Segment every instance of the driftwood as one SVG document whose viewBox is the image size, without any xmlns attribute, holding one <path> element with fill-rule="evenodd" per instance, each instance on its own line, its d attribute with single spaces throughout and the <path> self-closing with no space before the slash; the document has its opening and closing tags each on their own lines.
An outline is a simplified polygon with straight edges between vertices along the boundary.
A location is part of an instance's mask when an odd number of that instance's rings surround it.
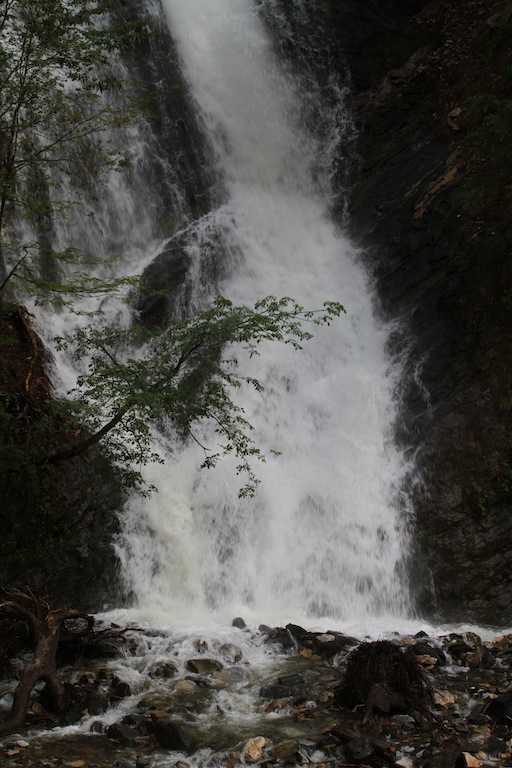
<svg viewBox="0 0 512 768">
<path fill-rule="evenodd" d="M 336 701 L 340 706 L 348 708 L 364 708 L 363 724 L 381 716 L 396 712 L 409 713 L 415 711 L 427 714 L 431 700 L 431 688 L 411 649 L 399 647 L 388 641 L 377 641 L 362 644 L 349 655 L 344 681 L 334 691 Z"/>
<path fill-rule="evenodd" d="M 34 687 L 40 680 L 47 684 L 54 708 L 60 717 L 64 714 L 66 707 L 66 689 L 57 671 L 56 657 L 63 623 L 69 632 L 79 637 L 91 633 L 94 621 L 93 617 L 65 606 L 51 607 L 46 599 L 37 597 L 29 590 L 25 592 L 13 589 L 7 593 L 9 598 L 0 603 L 0 609 L 17 614 L 28 620 L 34 634 L 34 656 L 24 671 L 15 692 L 11 711 L 7 720 L 0 723 L 0 735 L 19 729 L 25 724 L 31 694 Z"/>
</svg>

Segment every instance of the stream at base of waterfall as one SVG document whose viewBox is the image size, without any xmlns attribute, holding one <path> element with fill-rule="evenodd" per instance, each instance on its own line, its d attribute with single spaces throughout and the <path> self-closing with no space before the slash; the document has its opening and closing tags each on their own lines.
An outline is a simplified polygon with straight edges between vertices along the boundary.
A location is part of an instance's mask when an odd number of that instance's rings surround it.
<svg viewBox="0 0 512 768">
<path fill-rule="evenodd" d="M 471 756 L 475 761 L 468 765 L 510 765 L 512 749 L 508 719 L 512 706 L 508 690 L 512 676 L 512 635 L 500 636 L 465 626 L 443 631 L 417 622 L 414 635 L 391 633 L 387 642 L 366 643 L 349 634 L 333 631 L 308 631 L 299 626 L 250 628 L 238 617 L 231 627 L 178 628 L 136 627 L 96 645 L 92 659 L 85 654 L 60 669 L 64 679 L 82 687 L 82 711 L 68 712 L 75 724 L 44 730 L 52 725 L 43 707 L 44 693 L 35 694 L 29 716 L 30 730 L 0 740 L 1 765 L 10 768 L 224 768 L 254 764 L 273 766 L 321 765 L 330 768 L 353 765 L 456 768 Z M 412 654 L 429 690 L 426 708 L 400 705 L 387 711 L 373 689 L 372 705 L 348 706 L 339 693 L 351 658 L 362 646 L 398 647 L 400 654 Z M 126 612 L 97 617 L 104 628 L 125 629 Z M 3 681 L 1 704 L 7 707 L 10 696 L 4 692 L 15 681 Z"/>
</svg>

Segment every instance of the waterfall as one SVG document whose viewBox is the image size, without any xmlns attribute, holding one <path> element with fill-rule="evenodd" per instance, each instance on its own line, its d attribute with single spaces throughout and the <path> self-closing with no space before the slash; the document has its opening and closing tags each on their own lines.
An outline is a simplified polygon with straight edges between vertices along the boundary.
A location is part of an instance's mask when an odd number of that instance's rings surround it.
<svg viewBox="0 0 512 768">
<path fill-rule="evenodd" d="M 392 396 L 398 374 L 385 352 L 389 330 L 378 321 L 361 255 L 329 215 L 335 195 L 330 164 L 335 162 L 336 136 L 346 133 L 346 117 L 341 100 L 335 113 L 325 114 L 320 94 L 289 74 L 280 65 L 253 0 L 163 0 L 163 6 L 204 135 L 208 142 L 218 205 L 180 231 L 192 264 L 189 275 L 202 275 L 200 282 L 190 286 L 190 309 L 199 308 L 217 292 L 241 304 L 252 304 L 264 295 L 291 296 L 308 308 L 318 309 L 326 299 L 343 302 L 347 314 L 331 327 L 318 329 L 301 352 L 275 346 L 263 347 L 260 358 L 237 357 L 243 372 L 258 377 L 266 387 L 262 396 L 243 390 L 239 395 L 260 447 L 281 452 L 255 468 L 262 481 L 253 499 L 239 499 L 235 464 L 227 459 L 213 471 L 198 470 L 203 458 L 197 443 L 174 451 L 163 466 L 148 468 L 147 477 L 160 491 L 149 499 L 132 498 L 124 512 L 124 533 L 117 544 L 126 583 L 136 605 L 146 612 L 184 621 L 225 620 L 239 614 L 250 620 L 332 622 L 404 615 L 411 609 L 403 567 L 406 537 L 400 517 L 399 494 L 407 466 L 392 439 L 397 405 Z M 205 283 L 202 251 L 216 241 L 214 271 Z M 205 433 L 200 440 L 212 449 L 216 437 Z M 325 126 L 321 131 L 305 117 L 306 111 Z"/>
</svg>

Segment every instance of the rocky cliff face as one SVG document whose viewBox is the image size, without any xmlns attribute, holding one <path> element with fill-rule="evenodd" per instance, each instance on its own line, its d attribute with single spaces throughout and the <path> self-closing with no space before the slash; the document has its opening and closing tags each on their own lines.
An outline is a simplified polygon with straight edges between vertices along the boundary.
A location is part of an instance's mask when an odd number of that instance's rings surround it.
<svg viewBox="0 0 512 768">
<path fill-rule="evenodd" d="M 509 624 L 512 601 L 512 466 L 511 445 L 512 417 L 512 272 L 508 256 L 512 242 L 510 179 L 512 175 L 512 6 L 502 0 L 442 0 L 341 2 L 322 0 L 307 8 L 290 0 L 272 0 L 294 24 L 293 35 L 277 41 L 283 54 L 296 63 L 307 54 L 319 77 L 333 70 L 351 73 L 351 105 L 358 132 L 355 162 L 351 163 L 349 226 L 352 237 L 366 249 L 368 266 L 375 278 L 383 315 L 402 322 L 392 341 L 392 353 L 404 360 L 405 374 L 401 392 L 402 418 L 396 432 L 405 449 L 415 455 L 417 470 L 410 483 L 415 503 L 414 535 L 415 551 L 411 559 L 411 579 L 421 613 L 434 617 L 467 619 L 490 624 Z M 336 215 L 342 220 L 344 209 L 340 205 Z"/>
<path fill-rule="evenodd" d="M 403 319 L 403 332 L 393 351 L 407 358 L 403 400 L 404 423 L 398 426 L 401 440 L 417 453 L 422 482 L 416 494 L 416 552 L 412 577 L 423 613 L 497 624 L 509 624 L 512 592 L 511 321 L 512 302 L 510 160 L 503 143 L 510 141 L 512 120 L 506 121 L 511 95 L 512 8 L 506 2 L 448 0 L 428 3 L 320 3 L 323 24 L 349 61 L 353 74 L 353 110 L 359 130 L 358 159 L 350 205 L 353 237 L 369 249 L 369 261 L 376 278 L 384 314 Z"/>
<path fill-rule="evenodd" d="M 0 584 L 31 589 L 42 595 L 48 594 L 56 604 L 73 603 L 91 610 L 100 610 L 118 597 L 118 564 L 113 545 L 118 529 L 117 513 L 122 503 L 122 494 L 110 467 L 94 451 L 53 466 L 46 465 L 43 459 L 56 449 L 80 439 L 80 430 L 56 406 L 47 372 L 51 367 L 50 354 L 32 327 L 33 317 L 24 309 L 3 306 L 0 315 L 0 336 L 3 348 L 0 363 L 0 531 Z"/>
</svg>

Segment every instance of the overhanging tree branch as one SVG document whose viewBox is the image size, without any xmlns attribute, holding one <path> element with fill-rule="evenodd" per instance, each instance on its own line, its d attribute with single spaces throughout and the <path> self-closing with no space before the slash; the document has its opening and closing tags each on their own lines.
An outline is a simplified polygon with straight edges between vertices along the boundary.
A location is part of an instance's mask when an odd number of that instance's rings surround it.
<svg viewBox="0 0 512 768">
<path fill-rule="evenodd" d="M 102 170 L 120 167 L 126 158 L 109 146 L 105 132 L 134 120 L 136 100 L 129 97 L 129 90 L 114 74 L 109 57 L 117 54 L 140 26 L 136 23 L 123 23 L 122 28 L 107 17 L 114 0 L 36 0 L 4 0 L 0 6 L 0 253 L 8 278 L 0 287 L 0 293 L 18 280 L 20 266 L 40 257 L 37 243 L 28 250 L 23 237 L 5 242 L 5 227 L 12 219 L 24 217 L 36 222 L 43 216 L 48 220 L 65 212 L 50 194 L 40 195 L 34 188 L 34 173 L 38 180 L 36 185 L 51 187 L 62 183 L 64 175 L 73 175 L 73 164 L 79 162 L 74 152 L 85 140 L 94 140 L 94 150 L 88 154 L 94 164 L 87 171 L 99 174 Z M 23 289 L 31 288 L 38 294 L 46 292 L 44 281 L 31 281 L 30 273 L 25 271 Z M 26 256 L 20 259 L 20 254 L 25 248 Z"/>
<path fill-rule="evenodd" d="M 340 303 L 327 302 L 321 311 L 306 310 L 288 297 L 280 299 L 270 296 L 257 302 L 254 308 L 236 306 L 220 296 L 209 309 L 172 326 L 157 337 L 135 326 L 128 330 L 85 328 L 60 341 L 61 345 L 71 347 L 77 360 L 89 357 L 88 371 L 80 377 L 78 386 L 74 393 L 76 407 L 84 423 L 92 428 L 92 434 L 87 439 L 44 458 L 42 463 L 54 463 L 79 455 L 99 442 L 122 468 L 129 466 L 130 483 L 141 486 L 143 482 L 141 475 L 132 469 L 133 465 L 146 463 L 154 458 L 150 448 L 152 424 L 166 418 L 183 437 L 191 436 L 194 424 L 210 420 L 224 442 L 211 451 L 201 446 L 208 455 L 202 466 L 213 467 L 222 456 L 232 452 L 239 461 L 237 472 L 245 474 L 247 481 L 240 492 L 242 496 L 253 493 L 258 482 L 250 463 L 252 459 L 265 461 L 265 455 L 254 443 L 252 426 L 245 417 L 244 409 L 235 402 L 234 394 L 244 382 L 260 393 L 264 387 L 257 378 L 240 374 L 235 359 L 225 359 L 221 350 L 228 344 L 237 344 L 251 355 L 259 355 L 259 345 L 262 341 L 289 344 L 298 349 L 312 337 L 305 324 L 327 325 L 344 311 Z M 137 357 L 123 358 L 116 350 L 131 346 L 142 332 L 139 342 L 142 346 Z M 100 427 L 105 412 L 112 416 Z"/>
</svg>

